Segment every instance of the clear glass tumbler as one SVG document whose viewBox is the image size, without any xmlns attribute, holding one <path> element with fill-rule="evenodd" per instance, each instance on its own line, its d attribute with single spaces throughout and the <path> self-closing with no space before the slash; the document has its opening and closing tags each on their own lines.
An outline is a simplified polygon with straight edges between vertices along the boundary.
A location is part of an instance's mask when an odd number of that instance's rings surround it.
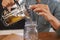
<svg viewBox="0 0 60 40">
<path fill-rule="evenodd" d="M 25 40 L 38 40 L 38 32 L 36 28 L 37 26 L 36 22 L 26 22 L 25 25 L 25 30 L 24 31 L 25 35 L 24 33 Z"/>
</svg>

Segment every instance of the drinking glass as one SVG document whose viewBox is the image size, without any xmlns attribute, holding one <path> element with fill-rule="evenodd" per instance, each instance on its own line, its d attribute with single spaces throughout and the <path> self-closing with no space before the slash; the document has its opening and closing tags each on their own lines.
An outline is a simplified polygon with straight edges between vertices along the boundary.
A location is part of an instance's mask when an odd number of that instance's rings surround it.
<svg viewBox="0 0 60 40">
<path fill-rule="evenodd" d="M 37 26 L 36 22 L 27 22 L 25 23 L 25 27 L 24 34 L 25 40 L 38 40 L 38 32 L 36 28 Z"/>
</svg>

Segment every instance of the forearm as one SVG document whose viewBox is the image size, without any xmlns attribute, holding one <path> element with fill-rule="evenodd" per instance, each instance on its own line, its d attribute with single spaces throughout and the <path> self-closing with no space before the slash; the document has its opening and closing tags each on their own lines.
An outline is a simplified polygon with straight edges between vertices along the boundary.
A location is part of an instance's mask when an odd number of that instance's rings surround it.
<svg viewBox="0 0 60 40">
<path fill-rule="evenodd" d="M 52 26 L 53 28 L 57 30 L 59 28 L 60 24 L 59 20 L 55 17 L 54 16 L 50 16 L 52 17 L 51 21 L 50 19 L 49 22 Z"/>
</svg>

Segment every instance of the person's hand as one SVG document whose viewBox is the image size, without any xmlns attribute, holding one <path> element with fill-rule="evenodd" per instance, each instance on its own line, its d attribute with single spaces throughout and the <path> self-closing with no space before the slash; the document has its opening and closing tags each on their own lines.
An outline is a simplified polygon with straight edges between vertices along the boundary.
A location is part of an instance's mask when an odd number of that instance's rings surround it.
<svg viewBox="0 0 60 40">
<path fill-rule="evenodd" d="M 51 20 L 53 16 L 51 13 L 49 8 L 48 5 L 42 4 L 38 4 L 34 5 L 30 5 L 30 9 L 31 9 L 36 12 L 38 12 L 38 16 L 39 15 L 43 16 L 46 20 Z"/>
<path fill-rule="evenodd" d="M 10 11 L 11 10 L 11 6 L 14 4 L 14 0 L 2 0 L 2 5 L 4 9 L 5 7 Z"/>
</svg>

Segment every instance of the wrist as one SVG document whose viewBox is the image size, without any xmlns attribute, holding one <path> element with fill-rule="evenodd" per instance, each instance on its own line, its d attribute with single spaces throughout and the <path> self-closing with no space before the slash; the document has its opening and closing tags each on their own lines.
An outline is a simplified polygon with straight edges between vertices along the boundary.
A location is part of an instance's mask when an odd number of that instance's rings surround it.
<svg viewBox="0 0 60 40">
<path fill-rule="evenodd" d="M 49 17 L 52 17 L 48 20 L 51 25 L 56 29 L 58 29 L 60 25 L 60 23 L 58 19 L 52 15 Z"/>
<path fill-rule="evenodd" d="M 47 21 L 49 21 L 54 20 L 54 16 L 51 14 L 50 13 L 47 17 Z"/>
</svg>

